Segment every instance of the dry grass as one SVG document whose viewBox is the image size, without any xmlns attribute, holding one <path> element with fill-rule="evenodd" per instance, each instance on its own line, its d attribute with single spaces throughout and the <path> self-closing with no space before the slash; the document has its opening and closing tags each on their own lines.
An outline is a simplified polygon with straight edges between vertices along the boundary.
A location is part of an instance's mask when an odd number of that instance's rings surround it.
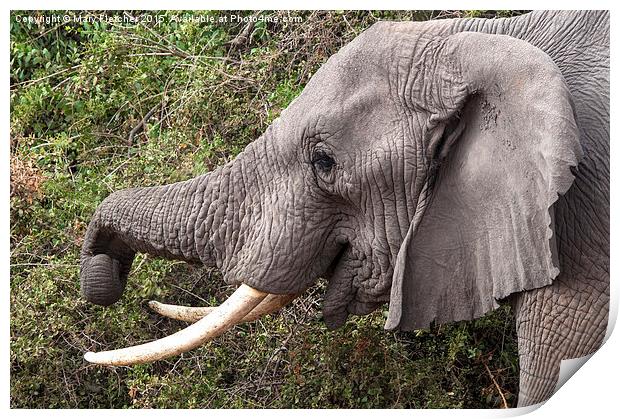
<svg viewBox="0 0 620 419">
<path fill-rule="evenodd" d="M 29 204 L 32 204 L 34 200 L 42 197 L 42 184 L 45 180 L 45 176 L 32 160 L 21 156 L 10 155 L 10 196 L 19 198 Z"/>
</svg>

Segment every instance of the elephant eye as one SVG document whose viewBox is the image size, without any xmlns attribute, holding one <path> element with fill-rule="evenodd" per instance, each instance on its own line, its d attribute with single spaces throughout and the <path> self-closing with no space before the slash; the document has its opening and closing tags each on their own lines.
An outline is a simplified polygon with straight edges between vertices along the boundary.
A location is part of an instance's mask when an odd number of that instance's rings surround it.
<svg viewBox="0 0 620 419">
<path fill-rule="evenodd" d="M 314 152 L 312 159 L 312 163 L 314 167 L 323 172 L 329 172 L 336 164 L 334 159 L 323 150 L 318 150 Z"/>
</svg>

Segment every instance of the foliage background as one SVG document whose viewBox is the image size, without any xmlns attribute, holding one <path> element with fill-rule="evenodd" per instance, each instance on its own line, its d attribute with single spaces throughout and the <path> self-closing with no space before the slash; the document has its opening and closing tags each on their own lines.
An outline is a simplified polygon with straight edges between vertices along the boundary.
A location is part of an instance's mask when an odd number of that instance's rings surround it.
<svg viewBox="0 0 620 419">
<path fill-rule="evenodd" d="M 326 285 L 321 281 L 280 313 L 240 327 L 204 347 L 174 358 L 143 366 L 110 368 L 88 365 L 82 353 L 137 344 L 172 333 L 185 325 L 150 314 L 145 303 L 150 299 L 189 305 L 215 305 L 233 291 L 221 281 L 218 271 L 138 255 L 123 299 L 110 308 L 93 307 L 79 298 L 78 253 L 88 220 L 99 202 L 112 191 L 128 187 L 154 185 L 188 179 L 230 160 L 267 127 L 299 92 L 325 59 L 377 20 L 423 20 L 453 17 L 480 17 L 511 16 L 521 12 L 466 11 L 388 11 L 312 12 L 250 11 L 160 12 L 163 20 L 153 21 L 154 11 L 50 12 L 11 12 L 10 74 L 11 126 L 11 406 L 15 408 L 143 408 L 150 407 L 205 408 L 268 407 L 279 408 L 365 408 L 384 407 L 419 408 L 500 407 L 516 405 L 518 365 L 514 324 L 508 306 L 474 322 L 448 325 L 410 333 L 389 333 L 382 330 L 387 308 L 365 317 L 353 317 L 339 330 L 328 332 L 321 318 L 321 300 Z M 279 22 L 175 23 L 173 16 L 217 17 L 234 15 L 278 18 Z M 24 16 L 47 17 L 69 15 L 71 22 L 22 22 Z M 125 24 L 83 19 L 100 15 L 125 17 Z M 302 22 L 283 22 L 290 17 L 300 17 Z"/>
</svg>

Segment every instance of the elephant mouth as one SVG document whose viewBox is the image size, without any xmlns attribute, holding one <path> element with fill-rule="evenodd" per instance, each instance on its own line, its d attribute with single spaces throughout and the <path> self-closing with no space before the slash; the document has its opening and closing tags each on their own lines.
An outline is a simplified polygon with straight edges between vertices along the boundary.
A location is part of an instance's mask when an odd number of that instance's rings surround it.
<svg viewBox="0 0 620 419">
<path fill-rule="evenodd" d="M 351 250 L 351 245 L 347 242 L 341 245 L 341 246 L 323 274 L 319 276 L 326 279 L 326 280 L 330 281 L 334 274 L 337 270 L 339 265 L 342 263 L 345 258 L 345 255 Z"/>
<path fill-rule="evenodd" d="M 156 301 L 151 301 L 148 306 L 154 311 L 166 317 L 188 322 L 193 324 L 174 334 L 158 340 L 135 346 L 115 350 L 96 353 L 90 352 L 85 355 L 85 359 L 92 363 L 107 365 L 131 365 L 159 360 L 185 352 L 215 338 L 239 323 L 250 322 L 276 311 L 293 301 L 300 294 L 273 294 L 253 288 L 243 283 L 228 300 L 218 307 L 188 307 L 163 304 Z M 329 278 L 341 270 L 351 249 L 350 244 L 346 243 L 339 247 L 322 277 Z"/>
<path fill-rule="evenodd" d="M 373 268 L 371 256 L 347 242 L 340 250 L 337 255 L 332 261 L 324 276 L 328 283 L 323 302 L 323 318 L 327 327 L 333 330 L 344 325 L 350 314 L 357 315 L 365 315 L 374 311 L 384 303 L 389 301 L 390 281 L 391 277 L 388 271 Z"/>
<path fill-rule="evenodd" d="M 341 327 L 346 322 L 349 312 L 348 307 L 355 297 L 355 291 L 353 285 L 353 280 L 362 266 L 361 259 L 355 256 L 355 251 L 349 243 L 345 243 L 340 249 L 331 262 L 328 268 L 322 277 L 329 281 L 325 292 L 322 311 L 324 320 L 328 328 L 332 330 Z"/>
</svg>

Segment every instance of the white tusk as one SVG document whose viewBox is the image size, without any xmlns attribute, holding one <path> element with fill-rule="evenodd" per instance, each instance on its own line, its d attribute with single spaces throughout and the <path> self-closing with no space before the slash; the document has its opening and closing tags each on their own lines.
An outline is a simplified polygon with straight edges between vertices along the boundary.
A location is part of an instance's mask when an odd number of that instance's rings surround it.
<svg viewBox="0 0 620 419">
<path fill-rule="evenodd" d="M 251 322 L 256 320 L 267 314 L 270 314 L 280 309 L 298 297 L 299 294 L 288 294 L 282 295 L 270 294 L 255 308 L 243 318 L 241 322 Z"/>
<path fill-rule="evenodd" d="M 220 335 L 235 325 L 256 307 L 268 294 L 254 289 L 246 285 L 242 284 L 223 304 L 214 309 L 212 313 L 184 329 L 162 339 L 131 347 L 115 350 L 95 353 L 90 351 L 83 356 L 88 362 L 107 365 L 130 365 L 155 361 L 177 355 L 195 348 Z"/>
<path fill-rule="evenodd" d="M 190 307 L 166 304 L 151 300 L 148 304 L 151 309 L 157 313 L 163 316 L 174 319 L 193 323 L 201 319 L 215 310 L 218 307 Z M 297 294 L 278 295 L 274 294 L 269 294 L 263 301 L 242 319 L 239 323 L 250 322 L 256 320 L 264 315 L 273 313 L 283 307 L 297 297 Z"/>
<path fill-rule="evenodd" d="M 149 301 L 148 304 L 151 310 L 165 317 L 188 322 L 193 323 L 198 321 L 215 310 L 218 307 L 191 307 L 167 304 L 156 301 Z"/>
</svg>

